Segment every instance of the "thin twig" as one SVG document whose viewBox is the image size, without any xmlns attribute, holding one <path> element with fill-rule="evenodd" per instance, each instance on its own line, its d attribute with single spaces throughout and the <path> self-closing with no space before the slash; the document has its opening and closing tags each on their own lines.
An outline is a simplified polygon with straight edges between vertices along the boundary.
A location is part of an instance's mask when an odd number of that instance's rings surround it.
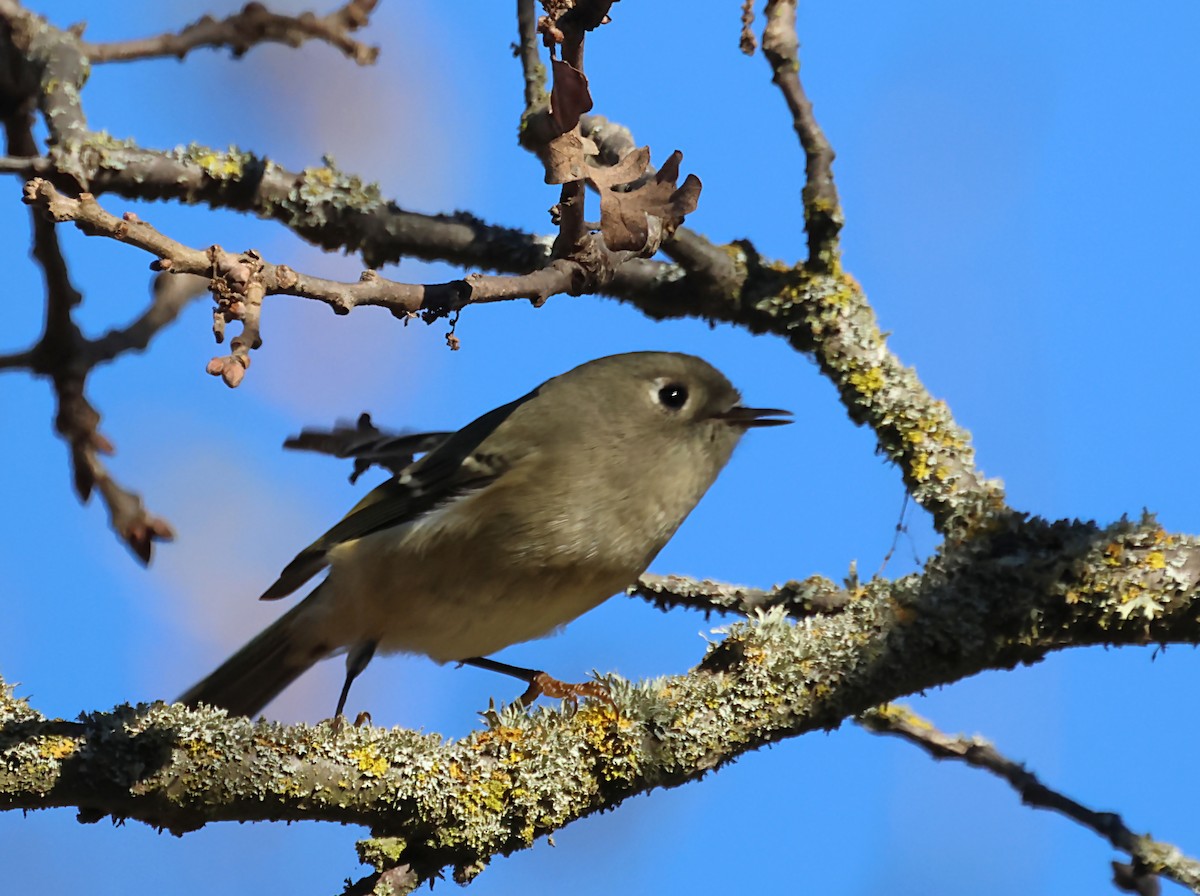
<svg viewBox="0 0 1200 896">
<path fill-rule="evenodd" d="M 837 269 L 840 256 L 838 236 L 844 219 L 833 177 L 832 169 L 835 153 L 816 120 L 813 109 L 800 81 L 799 43 L 796 28 L 796 0 L 768 0 L 761 48 L 773 71 L 773 82 L 780 88 L 793 119 L 793 125 L 806 156 L 806 181 L 803 191 L 804 214 L 808 236 L 808 264 L 814 271 L 831 272 Z"/>
<path fill-rule="evenodd" d="M 331 45 L 362 66 L 374 63 L 378 55 L 378 47 L 371 47 L 350 38 L 349 34 L 365 26 L 379 0 L 351 0 L 333 12 L 319 17 L 309 11 L 294 16 L 273 13 L 258 3 L 249 3 L 239 12 L 220 20 L 207 15 L 176 33 L 166 33 L 148 38 L 102 43 L 81 42 L 81 50 L 93 63 L 128 62 L 167 56 L 181 59 L 194 49 L 205 47 L 228 47 L 236 59 L 255 46 L 265 43 L 280 43 L 295 48 L 310 40 L 319 40 Z"/>
<path fill-rule="evenodd" d="M 1132 869 L 1122 866 L 1119 873 L 1150 873 L 1164 876 L 1200 894 L 1200 861 L 1187 857 L 1176 846 L 1133 833 L 1117 813 L 1093 810 L 1049 787 L 1021 764 L 1003 755 L 989 742 L 978 736 L 948 735 L 936 729 L 930 722 L 903 706 L 891 705 L 873 709 L 859 716 L 858 722 L 872 733 L 896 735 L 920 747 L 936 759 L 953 759 L 990 772 L 1006 781 L 1018 794 L 1025 805 L 1057 812 L 1100 835 L 1115 848 L 1130 855 L 1133 860 Z"/>
<path fill-rule="evenodd" d="M 547 79 L 545 66 L 541 62 L 538 47 L 537 15 L 535 0 L 517 0 L 518 28 L 519 39 L 515 49 L 520 59 L 524 82 L 524 99 L 525 109 L 522 122 L 530 115 L 547 107 L 549 98 L 546 88 Z"/>
<path fill-rule="evenodd" d="M 285 265 L 266 262 L 254 252 L 230 253 L 215 245 L 204 250 L 183 245 L 130 213 L 120 218 L 104 210 L 90 193 L 74 198 L 65 195 L 47 180 L 36 178 L 26 184 L 25 201 L 44 210 L 57 222 L 73 221 L 86 234 L 107 237 L 137 247 L 156 256 L 156 269 L 176 274 L 196 275 L 210 280 L 218 301 L 217 341 L 223 340 L 223 323 L 234 320 L 243 323 L 243 333 L 232 342 L 232 354 L 211 360 L 208 370 L 232 386 L 238 385 L 249 362 L 248 352 L 259 344 L 258 313 L 262 295 L 287 294 L 325 302 L 341 315 L 360 305 L 383 306 L 400 318 L 420 314 L 428 320 L 443 316 L 471 304 L 523 298 L 541 302 L 549 295 L 580 290 L 587 273 L 572 259 L 557 259 L 531 274 L 507 276 L 478 274 L 440 284 L 407 284 L 388 280 L 366 270 L 358 282 L 343 282 L 302 274 Z"/>
<path fill-rule="evenodd" d="M 845 608 L 853 598 L 853 594 L 821 576 L 814 576 L 802 581 L 791 581 L 767 590 L 709 580 L 698 580 L 677 575 L 663 576 L 646 573 L 642 575 L 638 582 L 627 590 L 627 595 L 644 599 L 665 612 L 676 607 L 702 610 L 706 615 L 714 611 L 748 616 L 779 607 L 790 616 L 797 618 L 837 612 Z"/>
<path fill-rule="evenodd" d="M 148 512 L 139 495 L 115 482 L 99 455 L 113 453 L 113 445 L 99 430 L 100 415 L 85 395 L 86 378 L 100 357 L 93 353 L 97 344 L 84 338 L 72 314 L 83 298 L 71 282 L 54 224 L 34 208 L 31 215 L 33 230 L 33 254 L 43 270 L 46 282 L 46 318 L 43 333 L 37 344 L 24 355 L 27 368 L 50 379 L 57 401 L 55 428 L 70 448 L 74 487 L 81 501 L 86 502 L 94 491 L 100 494 L 108 510 L 112 528 L 143 563 L 149 563 L 154 542 L 174 538 L 170 524 Z M 5 133 L 9 150 L 22 155 L 36 151 L 29 114 L 14 113 L 5 119 Z M 115 350 L 117 339 L 108 341 L 103 352 Z"/>
<path fill-rule="evenodd" d="M 113 329 L 82 346 L 81 352 L 89 364 L 93 366 L 108 362 L 128 352 L 144 351 L 156 335 L 175 320 L 185 307 L 208 291 L 207 278 L 164 274 L 154 278 L 151 303 L 141 315 L 127 326 Z"/>
</svg>

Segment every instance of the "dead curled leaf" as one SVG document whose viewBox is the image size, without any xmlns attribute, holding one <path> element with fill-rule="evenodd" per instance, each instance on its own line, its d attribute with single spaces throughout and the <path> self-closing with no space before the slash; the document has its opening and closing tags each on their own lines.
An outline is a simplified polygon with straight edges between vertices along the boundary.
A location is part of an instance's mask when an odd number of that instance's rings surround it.
<svg viewBox="0 0 1200 896">
<path fill-rule="evenodd" d="M 561 184 L 579 180 L 585 176 L 585 158 L 588 152 L 588 143 L 594 150 L 595 144 L 589 140 L 585 143 L 576 130 L 572 130 L 559 135 L 548 142 L 543 152 L 543 162 L 546 170 L 545 183 L 550 184 Z"/>
<path fill-rule="evenodd" d="M 646 146 L 629 153 L 612 167 L 588 167 L 586 178 L 601 196 L 601 231 L 607 248 L 616 251 L 631 251 L 646 257 L 657 251 L 662 242 L 673 234 L 685 217 L 696 209 L 702 185 L 697 176 L 689 174 L 680 187 L 676 187 L 682 153 L 676 149 L 658 172 L 644 182 L 625 190 L 617 189 L 640 179 L 649 167 L 650 151 Z"/>
<path fill-rule="evenodd" d="M 580 117 L 593 107 L 586 76 L 566 62 L 555 59 L 553 63 L 553 82 L 550 101 L 551 133 L 556 135 L 548 139 L 541 153 L 546 170 L 545 183 L 560 184 L 578 180 L 584 176 L 585 156 L 597 153 L 594 142 L 580 136 L 578 129 Z"/>
<path fill-rule="evenodd" d="M 593 105 L 586 75 L 566 62 L 558 59 L 552 59 L 553 81 L 550 100 L 550 110 L 552 118 L 562 131 L 573 130 L 578 124 L 581 116 L 592 109 Z"/>
</svg>

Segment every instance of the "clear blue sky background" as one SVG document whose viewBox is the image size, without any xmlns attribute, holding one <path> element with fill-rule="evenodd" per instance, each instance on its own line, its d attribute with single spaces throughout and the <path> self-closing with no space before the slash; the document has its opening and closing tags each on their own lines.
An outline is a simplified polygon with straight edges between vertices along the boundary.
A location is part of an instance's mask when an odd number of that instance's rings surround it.
<svg viewBox="0 0 1200 896">
<path fill-rule="evenodd" d="M 835 169 L 846 209 L 845 262 L 866 288 L 896 351 L 973 432 L 983 468 L 1006 481 L 1013 506 L 1038 514 L 1110 520 L 1150 508 L 1170 531 L 1197 531 L 1195 288 L 1200 8 L 1193 3 L 986 3 L 804 2 L 801 21 L 805 83 L 839 156 Z M 67 716 L 125 701 L 172 698 L 279 611 L 253 600 L 283 563 L 357 499 L 338 462 L 280 452 L 280 441 L 301 427 L 370 409 L 381 422 L 451 428 L 585 359 L 646 347 L 692 351 L 722 367 L 754 403 L 794 408 L 797 426 L 751 434 L 720 481 L 653 568 L 760 585 L 816 574 L 874 573 L 888 548 L 904 495 L 897 472 L 874 455 L 871 433 L 853 427 L 815 367 L 776 340 L 691 322 L 653 323 L 607 299 L 556 297 L 539 311 L 522 304 L 468 309 L 460 322 L 461 352 L 444 349 L 445 324 L 407 326 L 369 308 L 337 319 L 324 306 L 284 297 L 266 304 L 263 348 L 236 392 L 204 374 L 212 346 L 206 302 L 197 303 L 145 353 L 96 372 L 88 389 L 119 452 L 111 467 L 179 530 L 144 572 L 109 533 L 102 508 L 75 502 L 46 384 L 9 373 L 0 382 L 2 485 L 7 521 L 0 544 L 0 673 L 43 712 Z M 1109 847 L 1063 819 L 1021 808 L 1011 791 L 977 771 L 934 763 L 911 747 L 845 726 L 756 753 L 700 783 L 634 800 L 489 868 L 471 892 L 688 893 L 735 886 L 746 892 L 1052 894 L 1109 892 Z M 386 1 L 367 37 L 384 46 L 379 66 L 360 70 L 326 46 L 257 49 L 240 62 L 208 51 L 177 61 L 97 68 L 84 96 L 91 125 L 154 147 L 238 144 L 300 169 L 328 152 L 415 211 L 469 209 L 491 221 L 545 232 L 555 193 L 514 141 L 520 94 L 511 3 L 472 3 L 444 16 L 437 5 Z M 587 47 L 597 111 L 628 124 L 659 161 L 677 146 L 705 189 L 691 225 L 719 241 L 749 236 L 765 254 L 791 260 L 801 254 L 801 156 L 764 60 L 739 55 L 736 3 L 680 6 L 625 1 Z M 1182 648 L 1063 652 L 1032 668 L 978 676 L 913 701 L 943 728 L 982 733 L 1069 794 L 1200 854 L 1200 779 L 1189 757 L 1200 733 L 1194 698 L 1200 658 Z M 79 826 L 69 811 L 0 815 L 0 864 L 10 892 L 332 893 L 361 872 L 351 846 L 363 832 L 329 825 L 216 825 L 178 840 L 138 824 Z M 502 655 L 570 679 L 597 669 L 635 677 L 682 672 L 697 661 L 712 620 L 616 598 L 553 638 Z M 352 698 L 377 721 L 459 736 L 480 725 L 475 711 L 516 694 L 508 680 L 412 657 L 375 662 Z M 199 208 L 144 205 L 138 213 L 185 243 L 259 249 L 270 259 L 327 276 L 356 277 L 354 260 L 322 256 L 275 225 Z M 146 302 L 149 259 L 132 249 L 62 230 L 91 333 L 130 320 Z M 7 302 L 1 352 L 36 339 L 43 305 L 17 180 L 6 181 L 1 205 Z M 85 0 L 32 2 L 63 24 L 91 15 L 91 39 L 142 36 L 240 4 L 128 1 L 109 17 Z M 331 711 L 342 668 L 334 661 L 306 678 L 270 708 L 274 718 L 317 720 Z M 909 530 L 887 572 L 904 574 L 937 543 L 921 513 L 910 511 Z M 448 269 L 406 262 L 386 275 L 413 280 L 443 279 Z M 136 204 L 103 199 L 118 214 Z"/>
</svg>

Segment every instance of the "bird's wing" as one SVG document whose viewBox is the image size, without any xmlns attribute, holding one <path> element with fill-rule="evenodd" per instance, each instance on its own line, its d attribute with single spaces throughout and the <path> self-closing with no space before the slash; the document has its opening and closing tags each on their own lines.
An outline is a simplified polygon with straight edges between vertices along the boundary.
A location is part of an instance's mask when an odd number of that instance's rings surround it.
<svg viewBox="0 0 1200 896">
<path fill-rule="evenodd" d="M 521 405 L 536 393 L 530 394 L 485 414 L 450 436 L 435 449 L 394 478 L 386 481 L 367 494 L 347 515 L 316 541 L 297 555 L 284 569 L 277 580 L 259 599 L 268 600 L 281 598 L 295 591 L 327 565 L 329 552 L 338 545 L 385 529 L 409 523 L 449 501 L 482 488 L 499 477 L 516 458 L 476 454 L 478 446 Z"/>
<path fill-rule="evenodd" d="M 354 469 L 350 476 L 352 483 L 373 465 L 378 465 L 398 476 L 413 463 L 415 455 L 431 452 L 454 433 L 447 432 L 399 432 L 382 429 L 376 426 L 367 413 L 363 413 L 354 424 L 340 420 L 333 428 L 305 428 L 299 435 L 288 438 L 283 445 L 287 449 L 312 451 L 332 455 L 339 458 L 354 458 Z"/>
</svg>

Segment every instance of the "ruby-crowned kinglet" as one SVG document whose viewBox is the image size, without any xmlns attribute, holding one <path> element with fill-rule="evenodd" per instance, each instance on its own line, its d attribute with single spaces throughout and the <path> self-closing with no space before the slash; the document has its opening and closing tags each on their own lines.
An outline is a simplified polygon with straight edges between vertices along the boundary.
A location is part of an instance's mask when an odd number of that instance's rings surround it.
<svg viewBox="0 0 1200 896">
<path fill-rule="evenodd" d="M 523 397 L 479 417 L 367 495 L 343 519 L 289 563 L 262 599 L 288 596 L 327 566 L 330 574 L 308 596 L 180 698 L 181 703 L 215 705 L 246 716 L 257 712 L 318 659 L 346 650 L 347 674 L 337 711 L 340 716 L 351 683 L 377 650 L 424 654 L 441 663 L 465 662 L 559 684 L 540 673 L 482 659 L 510 645 L 547 635 L 633 583 L 658 554 L 715 479 L 748 427 L 783 424 L 785 411 L 741 407 L 738 392 L 720 372 L 696 356 L 643 351 L 593 360 L 546 382 Z"/>
</svg>

